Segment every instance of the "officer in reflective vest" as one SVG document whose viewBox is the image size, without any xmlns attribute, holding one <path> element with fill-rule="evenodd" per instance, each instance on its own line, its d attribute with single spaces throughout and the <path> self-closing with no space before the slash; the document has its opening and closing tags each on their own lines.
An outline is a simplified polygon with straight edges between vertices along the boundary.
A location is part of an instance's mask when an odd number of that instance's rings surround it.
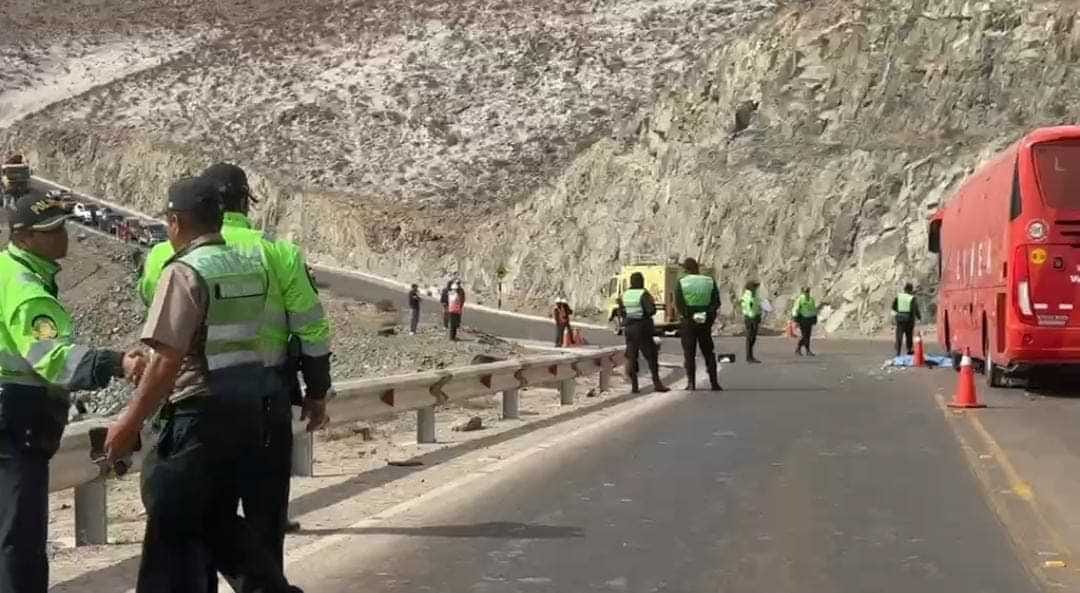
<svg viewBox="0 0 1080 593">
<path fill-rule="evenodd" d="M 141 371 L 142 355 L 125 356 L 110 350 L 88 348 L 74 343 L 72 318 L 58 299 L 56 276 L 61 267 L 55 262 L 67 255 L 68 237 L 65 225 L 68 213 L 60 202 L 33 191 L 17 200 L 10 218 L 11 243 L 0 254 L 0 435 L 0 591 L 15 593 L 45 593 L 49 584 L 46 552 L 49 461 L 58 449 L 70 406 L 69 391 L 99 389 L 108 385 L 113 378 L 126 375 L 133 378 Z"/>
<path fill-rule="evenodd" d="M 325 411 L 325 398 L 331 387 L 329 360 L 330 327 L 301 251 L 295 244 L 284 240 L 270 241 L 260 231 L 253 229 L 247 215 L 251 203 L 256 203 L 243 170 L 233 164 L 219 163 L 208 168 L 201 176 L 214 184 L 221 193 L 224 209 L 222 235 L 228 246 L 260 253 L 269 272 L 266 322 L 261 329 L 261 346 L 267 365 L 277 371 L 281 383 L 267 395 L 267 411 L 270 417 L 270 435 L 260 463 L 262 470 L 253 474 L 253 479 L 244 484 L 253 487 L 240 493 L 246 517 L 253 522 L 277 561 L 283 562 L 291 470 L 292 437 L 290 404 L 302 406 L 302 418 L 307 419 L 309 432 L 322 427 L 328 420 Z M 151 302 L 165 262 L 174 254 L 171 245 L 167 242 L 155 246 L 146 259 L 138 288 L 145 303 Z M 303 375 L 307 392 L 302 393 L 297 381 L 297 370 Z M 299 345 L 297 354 L 289 356 L 290 339 Z M 211 575 L 211 580 L 216 584 L 216 575 Z"/>
<path fill-rule="evenodd" d="M 681 319 L 680 334 L 684 357 L 684 366 L 687 376 L 687 389 L 692 390 L 696 389 L 696 350 L 699 345 L 704 358 L 712 390 L 717 391 L 722 390 L 718 378 L 717 363 L 712 335 L 712 330 L 720 305 L 719 292 L 714 279 L 700 274 L 698 263 L 692 258 L 688 258 L 682 263 L 686 273 L 675 286 L 675 302 Z"/>
<path fill-rule="evenodd" d="M 105 447 L 110 461 L 129 451 L 144 421 L 161 406 L 156 422 L 160 437 L 144 460 L 141 489 L 147 520 L 136 591 L 142 593 L 165 591 L 206 591 L 207 565 L 213 566 L 243 590 L 282 593 L 293 591 L 249 520 L 238 516 L 237 494 L 251 487 L 248 482 L 264 453 L 271 422 L 265 410 L 268 395 L 280 381 L 266 365 L 260 336 L 270 281 L 260 251 L 227 246 L 220 234 L 223 215 L 220 191 L 210 180 L 189 177 L 171 185 L 168 192 L 166 221 L 169 239 L 176 252 L 161 272 L 141 340 L 153 352 L 127 409 L 109 429 Z"/>
<path fill-rule="evenodd" d="M 895 319 L 896 330 L 895 337 L 895 348 L 897 357 L 902 353 L 901 346 L 906 345 L 906 354 L 913 355 L 913 336 L 915 323 L 921 319 L 921 313 L 916 299 L 913 293 L 913 287 L 912 283 L 906 283 L 902 292 L 893 300 L 892 309 Z M 902 343 L 906 339 L 906 344 Z"/>
<path fill-rule="evenodd" d="M 662 384 L 659 374 L 657 345 L 654 341 L 655 329 L 653 318 L 656 312 L 655 300 L 644 287 L 644 276 L 639 272 L 633 272 L 630 277 L 630 288 L 622 294 L 619 300 L 620 313 L 624 321 L 624 334 L 626 346 L 626 369 L 631 382 L 632 393 L 639 393 L 638 366 L 639 353 L 644 356 L 648 365 L 655 392 L 668 392 L 668 388 Z"/>
<path fill-rule="evenodd" d="M 746 357 L 748 363 L 761 363 L 754 355 L 754 350 L 762 318 L 762 308 L 760 298 L 757 293 L 760 284 L 754 280 L 750 280 L 746 285 L 740 300 L 741 310 L 744 317 Z"/>
<path fill-rule="evenodd" d="M 817 321 L 818 308 L 815 300 L 811 295 L 809 286 L 804 288 L 796 300 L 792 310 L 792 318 L 800 328 L 800 338 L 796 350 L 796 354 L 802 356 L 804 349 L 807 356 L 815 356 L 811 349 L 811 337 L 813 328 Z"/>
</svg>

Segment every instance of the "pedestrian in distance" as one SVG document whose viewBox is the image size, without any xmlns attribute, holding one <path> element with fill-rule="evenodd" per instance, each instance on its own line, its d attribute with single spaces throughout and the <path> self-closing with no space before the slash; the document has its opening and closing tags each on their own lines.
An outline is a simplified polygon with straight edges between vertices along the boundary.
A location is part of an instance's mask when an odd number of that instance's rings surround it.
<svg viewBox="0 0 1080 593">
<path fill-rule="evenodd" d="M 458 341 L 458 331 L 460 327 L 466 298 L 466 294 L 459 281 L 455 279 L 452 283 L 448 292 L 447 305 L 449 337 L 451 341 Z"/>
<path fill-rule="evenodd" d="M 268 414 L 267 394 L 282 392 L 276 370 L 266 364 L 261 328 L 264 324 L 271 279 L 262 251 L 227 245 L 221 234 L 224 213 L 220 190 L 207 178 L 186 178 L 173 183 L 168 190 L 165 214 L 169 241 L 175 253 L 158 278 L 142 335 L 143 345 L 153 351 L 127 408 L 108 429 L 105 446 L 108 463 L 129 453 L 144 422 L 154 413 L 157 441 L 143 460 L 141 491 L 147 519 L 135 592 L 140 593 L 169 591 L 202 593 L 217 585 L 207 582 L 207 566 L 213 566 L 241 591 L 287 593 L 300 591 L 286 582 L 281 564 L 259 533 L 253 518 L 238 516 L 238 502 L 252 473 L 261 474 L 273 421 Z"/>
<path fill-rule="evenodd" d="M 720 306 L 719 290 L 714 279 L 701 274 L 698 262 L 691 257 L 683 261 L 683 267 L 687 274 L 681 278 L 675 287 L 675 302 L 681 320 L 679 332 L 684 356 L 684 367 L 687 377 L 687 390 L 696 390 L 696 351 L 699 347 L 704 357 L 712 391 L 721 391 L 714 345 L 712 337 L 712 331 Z"/>
<path fill-rule="evenodd" d="M 792 312 L 792 319 L 800 327 L 800 338 L 796 350 L 797 355 L 802 356 L 804 352 L 808 356 L 815 356 L 811 348 L 811 336 L 813 328 L 817 321 L 818 308 L 816 302 L 812 296 L 810 287 L 804 287 L 795 301 Z"/>
<path fill-rule="evenodd" d="M 659 353 L 654 339 L 655 331 L 653 317 L 657 311 L 653 296 L 644 288 L 644 276 L 639 272 L 633 272 L 630 277 L 630 288 L 622 294 L 619 300 L 622 316 L 625 321 L 624 330 L 626 349 L 626 370 L 631 382 L 632 393 L 639 393 L 638 366 L 639 354 L 644 356 L 650 371 L 655 392 L 666 392 L 670 390 L 660 381 L 658 359 Z"/>
<path fill-rule="evenodd" d="M 572 331 L 571 326 L 571 318 L 573 311 L 566 300 L 562 298 L 557 298 L 555 304 L 553 311 L 553 318 L 556 328 L 555 347 L 562 347 L 564 344 L 565 336 Z"/>
<path fill-rule="evenodd" d="M 443 319 L 443 327 L 448 330 L 449 327 L 450 318 L 449 307 L 449 296 L 453 286 L 454 282 L 453 280 L 448 280 L 446 285 L 442 290 L 440 294 L 440 303 L 442 307 Z"/>
<path fill-rule="evenodd" d="M 61 268 L 57 262 L 67 256 L 69 240 L 65 222 L 70 216 L 61 203 L 36 191 L 18 198 L 9 219 L 10 243 L 0 254 L 0 398 L 0 591 L 15 593 L 45 593 L 49 585 L 47 552 L 49 463 L 59 447 L 68 418 L 71 391 L 102 389 L 118 376 L 137 382 L 146 360 L 137 350 L 124 354 L 112 350 L 87 348 L 74 343 L 74 321 L 60 299 L 55 277 Z"/>
<path fill-rule="evenodd" d="M 907 355 L 913 355 L 913 336 L 915 323 L 921 320 L 921 312 L 916 298 L 913 293 L 913 287 L 912 283 L 907 283 L 900 294 L 893 300 L 892 309 L 895 320 L 895 350 L 898 357 L 902 352 L 901 347 L 905 346 Z"/>
<path fill-rule="evenodd" d="M 410 335 L 416 335 L 420 316 L 421 301 L 421 297 L 419 293 L 419 288 L 417 284 L 412 284 L 408 296 L 408 303 L 410 311 Z"/>
<path fill-rule="evenodd" d="M 753 364 L 762 362 L 753 355 L 762 319 L 762 305 L 757 292 L 761 284 L 754 279 L 746 283 L 745 288 L 740 300 L 741 309 L 744 320 L 746 357 L 747 362 Z"/>
</svg>

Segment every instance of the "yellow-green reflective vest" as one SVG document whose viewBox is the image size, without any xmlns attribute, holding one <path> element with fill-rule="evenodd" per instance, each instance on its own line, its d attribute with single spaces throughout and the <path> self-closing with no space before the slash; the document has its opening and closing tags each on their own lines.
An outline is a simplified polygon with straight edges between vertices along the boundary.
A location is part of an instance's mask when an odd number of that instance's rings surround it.
<svg viewBox="0 0 1080 593">
<path fill-rule="evenodd" d="M 622 294 L 622 301 L 626 316 L 626 319 L 644 319 L 645 315 L 642 303 L 642 298 L 645 292 L 645 289 L 629 289 Z"/>
</svg>

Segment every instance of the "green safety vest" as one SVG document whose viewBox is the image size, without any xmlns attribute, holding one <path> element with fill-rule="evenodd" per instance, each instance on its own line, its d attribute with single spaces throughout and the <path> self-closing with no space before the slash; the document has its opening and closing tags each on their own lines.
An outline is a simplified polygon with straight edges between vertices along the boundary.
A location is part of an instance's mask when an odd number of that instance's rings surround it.
<svg viewBox="0 0 1080 593">
<path fill-rule="evenodd" d="M 805 318 L 817 317 L 817 306 L 815 300 L 811 297 L 801 294 L 800 294 L 793 309 L 792 314 L 794 316 Z"/>
<path fill-rule="evenodd" d="M 76 368 L 91 349 L 74 344 L 72 319 L 57 297 L 55 274 L 60 270 L 58 265 L 12 245 L 0 253 L 0 312 L 3 316 L 0 325 L 0 384 L 13 384 L 46 387 L 51 391 L 70 391 Z"/>
<path fill-rule="evenodd" d="M 629 289 L 623 293 L 621 298 L 627 319 L 644 319 L 645 316 L 642 304 L 642 298 L 645 292 L 645 289 Z"/>
<path fill-rule="evenodd" d="M 0 438 L 15 439 L 16 444 L 51 456 L 58 449 L 67 420 L 70 403 L 70 391 L 105 387 L 111 378 L 97 376 L 91 369 L 96 359 L 96 351 L 74 343 L 72 318 L 57 298 L 55 275 L 60 270 L 57 264 L 20 249 L 13 244 L 0 253 L 0 433 Z"/>
<path fill-rule="evenodd" d="M 914 295 L 904 293 L 900 293 L 897 297 L 897 314 L 910 314 L 912 311 L 912 304 L 914 300 Z"/>
<path fill-rule="evenodd" d="M 249 365 L 264 366 L 264 358 L 260 346 L 260 334 L 267 297 L 268 279 L 260 254 L 219 244 L 207 244 L 182 253 L 172 260 L 188 265 L 195 271 L 207 288 L 208 298 L 205 325 L 206 336 L 204 350 L 208 370 L 212 373 L 228 368 Z"/>
<path fill-rule="evenodd" d="M 686 305 L 691 309 L 706 310 L 710 305 L 715 284 L 714 280 L 711 277 L 697 274 L 683 276 L 680 280 L 680 284 Z"/>
<path fill-rule="evenodd" d="M 313 358 L 330 354 L 330 327 L 318 295 L 307 273 L 306 261 L 296 244 L 284 240 L 270 241 L 259 231 L 251 228 L 247 217 L 237 212 L 225 212 L 221 234 L 228 246 L 259 251 L 270 274 L 266 303 L 266 323 L 261 329 L 261 350 L 268 366 L 279 366 L 285 362 L 289 337 L 295 334 L 300 340 L 302 354 Z M 162 270 L 173 254 L 171 243 L 163 242 L 154 246 L 147 256 L 138 286 L 140 294 L 147 305 L 151 303 Z"/>
<path fill-rule="evenodd" d="M 759 298 L 751 290 L 745 290 L 741 298 L 741 307 L 744 317 L 751 318 L 756 318 L 761 316 L 761 306 Z"/>
</svg>

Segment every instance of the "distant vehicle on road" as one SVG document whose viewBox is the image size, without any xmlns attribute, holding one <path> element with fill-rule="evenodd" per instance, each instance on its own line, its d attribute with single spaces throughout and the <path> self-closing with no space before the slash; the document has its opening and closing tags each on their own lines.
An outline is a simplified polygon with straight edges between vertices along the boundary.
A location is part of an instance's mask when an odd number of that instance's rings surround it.
<svg viewBox="0 0 1080 593">
<path fill-rule="evenodd" d="M 11 206 L 21 196 L 30 191 L 31 170 L 30 166 L 21 155 L 15 154 L 8 158 L 0 167 L 0 205 Z"/>
<path fill-rule="evenodd" d="M 100 207 L 94 204 L 80 203 L 75 203 L 72 210 L 72 214 L 81 222 L 84 224 L 90 224 L 96 220 Z"/>
<path fill-rule="evenodd" d="M 123 241 L 137 241 L 141 230 L 142 224 L 141 219 L 137 217 L 125 217 L 116 227 L 116 233 L 117 238 Z"/>
<path fill-rule="evenodd" d="M 965 350 L 981 362 L 988 385 L 1000 385 L 1004 374 L 1022 372 L 1046 365 L 1080 365 L 1080 191 L 1080 125 L 1037 129 L 1023 137 L 970 176 L 929 222 L 929 251 L 938 255 L 939 290 L 936 315 L 938 342 L 957 359 Z"/>
<path fill-rule="evenodd" d="M 124 216 L 108 208 L 104 208 L 99 214 L 98 223 L 98 228 L 105 233 L 114 234 L 116 233 L 117 226 L 124 220 Z"/>
<path fill-rule="evenodd" d="M 138 242 L 143 245 L 150 246 L 168 240 L 167 231 L 165 225 L 158 223 L 151 223 L 142 226 L 138 236 Z"/>
</svg>

